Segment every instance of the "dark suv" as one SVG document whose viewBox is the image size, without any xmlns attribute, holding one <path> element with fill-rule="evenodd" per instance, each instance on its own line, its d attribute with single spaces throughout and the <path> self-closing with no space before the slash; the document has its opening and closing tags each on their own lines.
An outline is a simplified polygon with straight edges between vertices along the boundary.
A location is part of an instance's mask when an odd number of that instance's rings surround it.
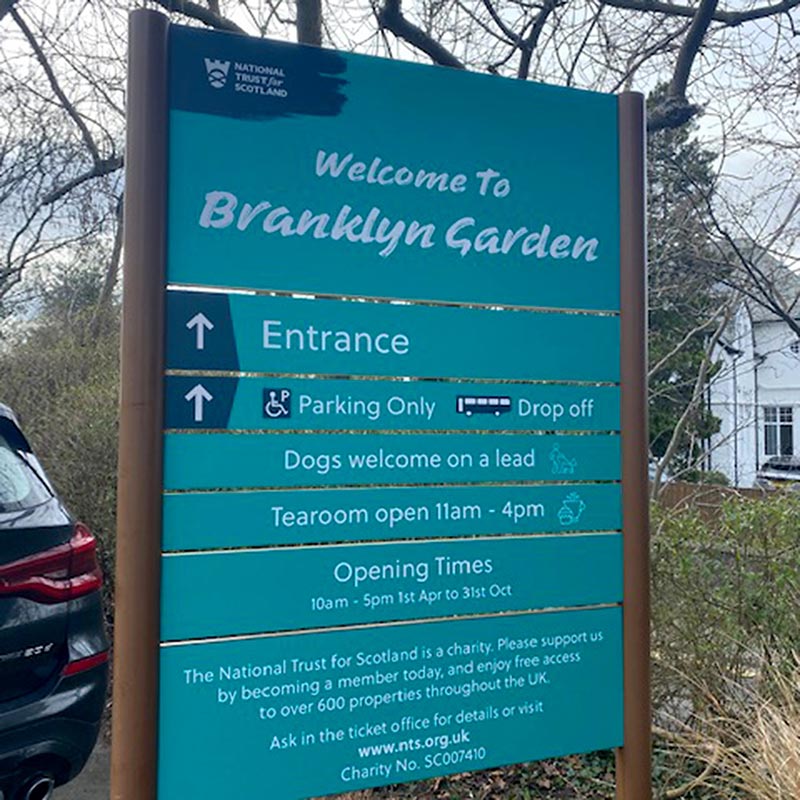
<svg viewBox="0 0 800 800">
<path fill-rule="evenodd" d="M 44 800 L 52 794 L 53 787 L 71 780 L 83 767 L 96 741 L 106 695 L 108 646 L 104 630 L 101 595 L 102 577 L 96 555 L 96 540 L 89 530 L 70 516 L 53 489 L 10 410 L 0 404 L 0 799 L 5 800 Z"/>
</svg>

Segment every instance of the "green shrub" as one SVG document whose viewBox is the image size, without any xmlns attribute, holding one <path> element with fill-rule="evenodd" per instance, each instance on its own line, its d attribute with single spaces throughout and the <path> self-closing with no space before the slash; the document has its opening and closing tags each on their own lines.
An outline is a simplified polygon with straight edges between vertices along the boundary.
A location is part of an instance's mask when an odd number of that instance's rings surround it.
<svg viewBox="0 0 800 800">
<path fill-rule="evenodd" d="M 683 481 L 708 485 L 729 486 L 730 483 L 728 478 L 724 473 L 714 470 L 689 469 L 682 472 L 679 478 Z"/>
<path fill-rule="evenodd" d="M 653 508 L 652 550 L 654 706 L 679 719 L 688 719 L 705 710 L 713 696 L 717 704 L 730 694 L 730 685 L 744 685 L 767 664 L 790 663 L 792 652 L 800 647 L 800 497 L 788 494 L 778 494 L 763 500 L 731 499 L 723 504 L 717 516 L 706 522 L 691 509 L 677 511 Z"/>
</svg>

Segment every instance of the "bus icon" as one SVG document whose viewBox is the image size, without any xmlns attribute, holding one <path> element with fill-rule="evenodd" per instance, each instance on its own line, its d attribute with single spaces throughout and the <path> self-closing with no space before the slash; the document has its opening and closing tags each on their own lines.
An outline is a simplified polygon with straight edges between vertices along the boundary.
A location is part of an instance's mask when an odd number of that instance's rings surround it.
<svg viewBox="0 0 800 800">
<path fill-rule="evenodd" d="M 504 396 L 457 396 L 456 412 L 468 416 L 472 416 L 472 414 L 492 414 L 499 416 L 504 413 L 509 413 L 512 408 L 512 401 L 510 397 Z"/>
</svg>

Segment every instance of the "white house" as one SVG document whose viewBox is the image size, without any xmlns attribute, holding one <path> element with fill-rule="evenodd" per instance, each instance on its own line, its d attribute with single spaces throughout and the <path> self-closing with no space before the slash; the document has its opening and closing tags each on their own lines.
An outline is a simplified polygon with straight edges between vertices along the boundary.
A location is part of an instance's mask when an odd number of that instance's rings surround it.
<svg viewBox="0 0 800 800">
<path fill-rule="evenodd" d="M 720 432 L 711 437 L 705 468 L 722 472 L 735 487 L 753 487 L 759 467 L 771 456 L 800 456 L 800 338 L 784 320 L 752 301 L 743 301 L 738 307 L 715 355 L 720 368 L 710 384 L 707 399 L 709 411 L 722 422 Z M 793 316 L 800 323 L 800 276 L 784 267 L 776 267 L 779 292 Z"/>
</svg>

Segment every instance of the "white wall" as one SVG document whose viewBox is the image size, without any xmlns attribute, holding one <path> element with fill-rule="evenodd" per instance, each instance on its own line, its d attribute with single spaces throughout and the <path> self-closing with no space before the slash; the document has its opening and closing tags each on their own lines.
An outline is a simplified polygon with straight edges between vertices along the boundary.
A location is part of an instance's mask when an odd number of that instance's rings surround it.
<svg viewBox="0 0 800 800">
<path fill-rule="evenodd" d="M 798 341 L 798 337 L 784 322 L 759 322 L 755 324 L 755 343 L 757 352 L 764 357 L 763 363 L 759 368 L 759 389 L 763 396 L 761 400 L 761 405 L 787 404 L 791 405 L 800 403 L 800 354 L 793 353 L 790 348 L 793 343 Z"/>
<path fill-rule="evenodd" d="M 710 469 L 724 473 L 732 485 L 746 487 L 754 485 L 759 460 L 757 456 L 758 426 L 756 409 L 757 397 L 756 384 L 758 365 L 754 343 L 753 327 L 747 308 L 741 304 L 724 338 L 727 347 L 719 347 L 716 354 L 719 367 L 709 389 L 709 410 L 721 422 L 720 431 L 711 438 L 710 459 Z"/>
<path fill-rule="evenodd" d="M 798 337 L 786 324 L 777 321 L 756 324 L 756 348 L 764 357 L 763 363 L 759 368 L 759 405 L 762 412 L 761 416 L 760 459 L 762 463 L 766 456 L 763 429 L 763 408 L 767 406 L 791 407 L 793 411 L 793 451 L 795 455 L 800 454 L 800 353 L 793 353 L 790 346 L 798 341 Z"/>
<path fill-rule="evenodd" d="M 758 467 L 766 459 L 763 408 L 767 406 L 790 406 L 793 410 L 793 453 L 800 455 L 800 353 L 791 352 L 791 345 L 799 339 L 785 323 L 778 321 L 752 323 L 746 308 L 741 306 L 724 338 L 728 349 L 720 347 L 716 356 L 722 367 L 709 388 L 709 409 L 721 422 L 721 430 L 711 440 L 710 468 L 725 473 L 733 485 L 748 487 L 754 484 Z"/>
</svg>

